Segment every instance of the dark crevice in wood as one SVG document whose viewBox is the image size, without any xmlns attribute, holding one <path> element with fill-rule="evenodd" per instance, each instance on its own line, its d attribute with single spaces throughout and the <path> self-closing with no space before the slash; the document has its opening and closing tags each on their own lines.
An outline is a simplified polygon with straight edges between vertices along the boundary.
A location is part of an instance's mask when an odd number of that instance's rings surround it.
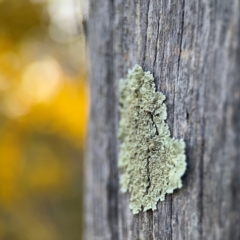
<svg viewBox="0 0 240 240">
<path fill-rule="evenodd" d="M 180 63 L 182 51 L 182 41 L 183 37 L 184 23 L 185 6 L 185 0 L 183 0 L 182 7 L 182 16 L 181 23 L 180 36 L 179 51 L 178 61 L 177 76 L 177 80 L 179 77 L 179 73 Z"/>
<path fill-rule="evenodd" d="M 151 186 L 150 172 L 149 169 L 149 161 L 150 157 L 148 157 L 147 160 L 147 168 L 148 182 L 149 184 L 146 190 L 146 196 L 148 193 L 149 189 Z M 156 135 L 159 135 L 158 129 L 153 117 L 153 114 L 150 112 L 148 112 L 149 115 L 152 121 L 153 125 L 154 126 L 156 131 Z M 148 149 L 148 152 L 152 151 L 150 150 L 152 149 Z"/>
<path fill-rule="evenodd" d="M 153 114 L 150 112 L 148 112 L 149 115 L 152 121 L 153 125 L 154 126 L 156 131 L 156 135 L 159 135 L 159 133 L 157 125 L 154 120 Z"/>
<path fill-rule="evenodd" d="M 205 120 L 203 120 L 204 124 L 203 122 L 202 134 L 202 138 L 201 149 L 202 150 L 200 160 L 200 170 L 199 168 L 200 174 L 199 173 L 200 178 L 200 182 L 199 197 L 199 212 L 200 214 L 199 219 L 199 223 L 200 239 L 203 240 L 203 186 L 204 188 L 203 184 L 204 166 L 204 146 L 205 148 L 204 138 Z"/>
<path fill-rule="evenodd" d="M 120 23 L 119 22 L 120 26 L 118 26 L 120 30 L 121 34 L 120 37 L 121 35 L 120 39 L 121 37 L 121 42 L 124 42 L 124 37 L 123 39 L 124 33 L 123 35 L 124 29 L 124 25 L 123 16 L 124 10 L 123 10 L 124 8 L 122 3 L 120 10 L 121 8 L 121 16 L 120 14 L 121 18 Z M 120 64 L 121 70 L 119 71 L 121 74 L 121 76 L 124 76 L 124 63 L 125 62 L 121 61 L 121 66 Z M 121 55 L 124 56 L 123 46 L 122 48 L 121 46 Z"/>
<path fill-rule="evenodd" d="M 237 111 L 233 113 L 232 122 L 234 126 L 235 133 L 236 133 L 234 142 L 236 150 L 235 157 L 235 165 L 232 171 L 231 188 L 232 199 L 231 200 L 231 211 L 233 218 L 231 223 L 233 226 L 233 228 L 230 234 L 230 239 L 240 239 L 240 231 L 239 224 L 234 224 L 236 223 L 240 223 L 240 170 L 240 119 L 240 112 L 238 111 Z M 234 100 L 234 109 L 240 109 L 240 81 L 234 85 L 233 95 L 237 96 Z M 240 56 L 238 56 L 238 59 L 240 59 Z"/>
<path fill-rule="evenodd" d="M 149 9 L 150 1 L 152 0 L 148 0 L 147 7 L 147 11 L 146 9 L 147 14 L 146 19 L 146 23 L 145 38 L 144 51 L 143 58 L 144 58 L 143 60 L 144 68 L 145 70 L 146 61 L 145 63 L 146 56 L 147 42 L 147 37 L 148 23 Z"/>
<path fill-rule="evenodd" d="M 227 139 L 227 133 L 226 129 L 227 125 L 227 118 L 226 114 L 223 114 L 222 119 L 222 129 L 221 127 L 220 134 L 221 138 L 219 145 L 222 149 L 222 154 L 225 155 L 226 155 L 226 150 L 222 141 L 221 140 L 223 139 Z M 222 228 L 224 225 L 225 220 L 225 216 L 219 216 L 218 222 L 219 220 L 219 226 Z M 227 103 L 226 98 L 223 104 L 223 113 L 226 113 L 227 111 Z M 224 174 L 224 170 L 226 170 L 222 167 L 221 169 L 220 167 L 220 175 L 223 176 Z M 217 206 L 218 204 L 218 209 L 221 209 L 222 200 L 219 200 Z M 223 186 L 223 179 L 221 179 L 221 186 Z"/>
<path fill-rule="evenodd" d="M 189 124 L 189 120 L 190 116 L 189 118 L 189 113 L 187 109 L 186 114 L 186 119 L 188 124 Z"/>
<path fill-rule="evenodd" d="M 117 135 L 115 129 L 116 129 L 114 123 L 114 118 L 116 103 L 117 102 L 114 95 L 114 71 L 113 73 L 114 65 L 113 42 L 114 18 L 114 2 L 111 0 L 109 0 L 109 22 L 111 25 L 109 26 L 110 34 L 109 40 L 106 44 L 108 49 L 109 49 L 107 59 L 108 64 L 107 65 L 108 69 L 107 70 L 107 88 L 108 88 L 107 92 L 108 98 L 112 100 L 108 102 L 107 119 L 108 123 L 111 128 L 112 134 L 113 139 L 109 139 L 108 147 L 107 152 L 108 150 L 109 170 L 109 175 L 107 185 L 107 189 L 108 211 L 108 225 L 112 240 L 113 239 L 119 240 L 118 227 L 117 229 L 118 223 L 118 179 L 116 178 L 118 170 L 117 167 L 117 145 L 116 147 L 117 139 Z"/>
<path fill-rule="evenodd" d="M 148 210 L 147 212 L 146 210 L 146 216 L 147 216 L 149 220 L 148 225 L 149 231 L 147 235 L 147 239 L 149 240 L 153 240 L 153 228 L 154 230 L 153 226 L 154 227 L 152 223 L 153 223 L 153 214 L 152 210 Z"/>
<path fill-rule="evenodd" d="M 181 58 L 182 50 L 183 33 L 184 27 L 184 21 L 185 5 L 185 0 L 183 0 L 182 5 L 182 7 L 181 12 L 182 12 L 181 17 L 181 25 L 180 32 L 179 49 L 178 61 L 177 70 L 177 83 L 179 79 L 179 71 Z M 173 93 L 174 91 L 173 104 L 173 113 L 175 113 L 175 96 L 176 98 L 175 90 L 176 80 L 174 84 L 173 88 L 174 86 L 174 90 Z M 172 126 L 172 130 L 173 132 L 173 128 Z M 174 127 L 174 124 L 173 125 Z"/>
<path fill-rule="evenodd" d="M 157 34 L 156 41 L 155 52 L 153 65 L 153 69 L 155 69 L 156 65 L 157 56 L 158 48 L 159 32 L 159 24 L 160 18 L 161 16 L 159 15 L 157 27 Z M 156 90 L 160 89 L 159 88 L 158 84 L 158 80 L 154 78 L 154 79 Z"/>
<path fill-rule="evenodd" d="M 147 171 L 148 181 L 148 185 L 146 189 L 146 195 L 148 195 L 149 188 L 151 187 L 150 171 L 149 170 L 149 161 L 150 157 L 148 157 L 147 160 Z"/>
<path fill-rule="evenodd" d="M 161 77 L 163 70 L 165 53 L 164 49 L 163 48 L 162 53 L 161 63 L 160 66 L 161 64 L 160 69 L 161 69 L 160 73 L 160 77 Z M 165 37 L 163 34 L 163 40 L 164 38 L 163 42 L 163 46 L 165 46 Z M 160 86 L 159 85 L 160 85 L 160 81 L 159 81 L 158 90 L 160 90 Z"/>
</svg>

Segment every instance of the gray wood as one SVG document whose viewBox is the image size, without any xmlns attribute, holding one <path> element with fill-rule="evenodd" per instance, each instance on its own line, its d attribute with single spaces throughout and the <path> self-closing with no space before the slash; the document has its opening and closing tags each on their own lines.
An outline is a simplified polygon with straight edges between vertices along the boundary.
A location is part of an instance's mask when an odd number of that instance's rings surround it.
<svg viewBox="0 0 240 240">
<path fill-rule="evenodd" d="M 203 239 L 208 240 L 240 240 L 240 234 L 240 3 L 236 0 L 182 0 L 176 1 L 170 0 L 90 0 L 89 20 L 87 24 L 90 65 L 91 106 L 85 172 L 85 218 L 86 226 L 84 239 L 111 240 L 163 239 L 180 240 L 184 239 L 193 240 Z M 117 167 L 119 144 L 117 137 L 119 116 L 118 109 L 118 80 L 126 75 L 128 69 L 133 67 L 137 62 L 147 71 L 151 71 L 155 78 L 158 91 L 162 91 L 167 96 L 168 120 L 172 135 L 177 138 L 183 138 L 187 145 L 186 149 L 188 168 L 183 180 L 183 188 L 166 197 L 166 201 L 158 203 L 158 210 L 133 215 L 129 209 L 129 195 L 119 192 L 119 171 Z"/>
</svg>

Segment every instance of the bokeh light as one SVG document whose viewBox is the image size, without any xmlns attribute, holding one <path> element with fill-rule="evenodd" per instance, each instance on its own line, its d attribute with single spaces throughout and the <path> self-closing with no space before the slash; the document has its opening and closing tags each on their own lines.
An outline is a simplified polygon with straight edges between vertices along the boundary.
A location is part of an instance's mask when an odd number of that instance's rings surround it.
<svg viewBox="0 0 240 240">
<path fill-rule="evenodd" d="M 83 159 L 88 113 L 88 85 L 86 80 L 85 43 L 81 21 L 81 5 L 79 0 L 0 0 L 0 141 L 0 240 L 51 240 L 82 239 L 82 219 Z"/>
</svg>

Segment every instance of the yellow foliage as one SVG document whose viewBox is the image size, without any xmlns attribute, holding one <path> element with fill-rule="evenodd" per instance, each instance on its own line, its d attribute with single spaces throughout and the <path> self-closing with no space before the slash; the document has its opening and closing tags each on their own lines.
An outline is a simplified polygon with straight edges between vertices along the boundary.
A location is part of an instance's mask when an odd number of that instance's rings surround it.
<svg viewBox="0 0 240 240">
<path fill-rule="evenodd" d="M 88 102 L 88 92 L 86 82 L 84 76 L 74 79 L 67 77 L 55 59 L 49 57 L 32 63 L 26 66 L 16 66 L 12 63 L 14 59 L 22 59 L 11 51 L 0 53 L 0 71 L 2 78 L 0 78 L 0 92 L 2 117 L 9 127 L 4 125 L 0 127 L 6 134 L 0 136 L 0 154 L 1 158 L 0 165 L 0 203 L 9 200 L 14 194 L 18 195 L 17 184 L 19 175 L 18 171 L 22 171 L 22 161 L 20 156 L 26 154 L 21 146 L 26 134 L 33 131 L 39 131 L 46 134 L 53 134 L 60 135 L 65 138 L 77 147 L 83 147 L 86 129 Z M 38 158 L 35 169 L 31 169 L 28 174 L 28 187 L 40 190 L 61 186 L 66 179 L 63 178 L 65 170 L 56 157 L 50 151 L 43 151 L 41 156 L 33 156 Z"/>
<path fill-rule="evenodd" d="M 31 32 L 44 36 L 43 29 L 47 27 L 46 22 L 42 22 L 42 4 L 32 4 L 30 0 L 0 0 L 0 125 L 0 239 L 9 239 L 13 240 L 24 239 L 67 239 L 68 233 L 67 221 L 73 221 L 72 225 L 79 225 L 81 206 L 82 156 L 87 125 L 88 111 L 88 89 L 85 72 L 83 68 L 73 74 L 68 73 L 62 59 L 54 52 L 53 43 L 44 43 L 37 39 L 27 39 Z M 79 226 L 75 231 L 75 239 L 79 239 Z M 49 213 L 49 209 L 40 209 L 47 204 L 53 212 Z M 55 205 L 62 206 L 54 213 L 53 209 Z M 67 210 L 70 206 L 75 206 L 74 211 Z M 1 216 L 8 216 L 9 222 L 4 220 Z M 64 215 L 69 215 L 65 220 Z"/>
<path fill-rule="evenodd" d="M 21 160 L 21 149 L 19 148 L 18 139 L 12 134 L 10 133 L 2 135 L 1 133 L 0 146 L 0 154 L 1 158 L 0 163 L 0 201 L 6 204 L 12 203 L 13 200 L 16 200 L 17 196 L 17 194 L 15 194 L 19 191 L 18 180 L 20 175 L 23 168 L 23 164 Z"/>
</svg>

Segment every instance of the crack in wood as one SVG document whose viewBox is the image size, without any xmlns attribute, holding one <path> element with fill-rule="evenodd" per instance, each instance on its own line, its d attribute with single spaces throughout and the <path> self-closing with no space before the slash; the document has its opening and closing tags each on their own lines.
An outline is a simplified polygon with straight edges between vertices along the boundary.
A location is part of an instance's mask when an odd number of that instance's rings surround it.
<svg viewBox="0 0 240 240">
<path fill-rule="evenodd" d="M 143 56 L 144 60 L 143 58 L 144 68 L 146 63 L 145 62 L 146 56 L 147 42 L 147 37 L 148 23 L 149 8 L 150 2 L 152 0 L 148 0 L 147 9 L 146 13 L 147 11 L 146 21 L 146 32 L 145 37 L 144 52 Z"/>
</svg>

